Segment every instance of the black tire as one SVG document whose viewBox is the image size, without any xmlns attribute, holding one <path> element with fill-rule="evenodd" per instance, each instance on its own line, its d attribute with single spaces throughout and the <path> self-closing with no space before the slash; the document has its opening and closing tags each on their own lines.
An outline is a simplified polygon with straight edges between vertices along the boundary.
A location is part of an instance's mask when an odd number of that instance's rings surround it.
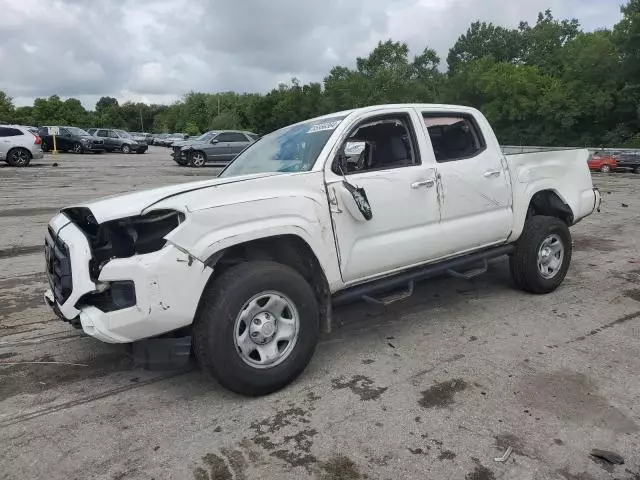
<svg viewBox="0 0 640 480">
<path fill-rule="evenodd" d="M 605 164 L 600 167 L 600 171 L 603 173 L 609 173 L 611 171 L 611 167 L 610 166 Z"/>
<path fill-rule="evenodd" d="M 32 159 L 32 155 L 30 151 L 25 148 L 18 147 L 10 150 L 7 154 L 7 162 L 10 166 L 17 167 L 27 167 Z"/>
<path fill-rule="evenodd" d="M 77 142 L 73 144 L 72 148 L 72 152 L 75 154 L 82 154 L 83 152 L 83 148 L 81 143 Z"/>
<path fill-rule="evenodd" d="M 205 153 L 200 151 L 194 151 L 189 154 L 189 158 L 188 163 L 190 167 L 199 168 L 203 167 L 206 163 L 207 157 Z"/>
<path fill-rule="evenodd" d="M 43 140 L 41 144 L 41 148 L 43 151 L 44 152 L 48 152 L 50 150 L 49 147 L 45 141 Z"/>
<path fill-rule="evenodd" d="M 555 217 L 545 216 L 533 216 L 526 220 L 521 237 L 515 244 L 516 250 L 509 258 L 509 262 L 511 275 L 517 287 L 525 291 L 536 294 L 545 294 L 554 291 L 564 280 L 570 264 L 572 253 L 572 243 L 571 236 L 568 226 L 561 220 Z M 545 278 L 538 266 L 538 255 L 544 241 L 552 235 L 557 236 L 562 244 L 563 249 L 562 261 L 551 278 Z"/>
<path fill-rule="evenodd" d="M 240 394 L 251 396 L 265 395 L 283 388 L 299 376 L 313 356 L 319 338 L 319 314 L 317 301 L 310 285 L 298 272 L 286 265 L 267 261 L 253 261 L 239 264 L 230 268 L 209 284 L 203 293 L 193 326 L 193 344 L 195 355 L 205 374 L 217 380 L 223 387 Z M 246 304 L 252 297 L 266 291 L 279 292 L 289 298 L 298 312 L 299 323 L 297 340 L 289 354 L 281 363 L 269 368 L 255 368 L 242 359 L 235 342 L 236 319 Z"/>
<path fill-rule="evenodd" d="M 121 146 L 121 149 L 122 153 L 127 154 L 131 153 L 131 147 L 129 145 L 125 144 Z"/>
</svg>

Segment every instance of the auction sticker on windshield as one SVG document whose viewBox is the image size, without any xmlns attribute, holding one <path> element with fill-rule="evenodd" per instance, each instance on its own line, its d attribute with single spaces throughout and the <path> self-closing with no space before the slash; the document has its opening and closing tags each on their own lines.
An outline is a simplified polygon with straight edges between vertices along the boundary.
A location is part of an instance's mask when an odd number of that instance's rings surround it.
<svg viewBox="0 0 640 480">
<path fill-rule="evenodd" d="M 340 124 L 342 120 L 338 120 L 336 121 L 335 121 L 320 123 L 312 125 L 309 130 L 308 133 L 312 133 L 329 130 L 333 130 Z"/>
</svg>

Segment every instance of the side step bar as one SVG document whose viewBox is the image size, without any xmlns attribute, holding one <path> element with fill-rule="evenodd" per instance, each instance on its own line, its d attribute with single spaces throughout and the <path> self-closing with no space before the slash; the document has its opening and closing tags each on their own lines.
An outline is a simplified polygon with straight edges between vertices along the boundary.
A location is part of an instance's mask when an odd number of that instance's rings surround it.
<svg viewBox="0 0 640 480">
<path fill-rule="evenodd" d="M 514 251 L 515 247 L 511 245 L 503 245 L 448 260 L 403 272 L 390 277 L 377 280 L 364 284 L 355 286 L 336 293 L 332 299 L 332 305 L 341 305 L 362 299 L 376 303 L 388 304 L 392 302 L 376 300 L 374 296 L 401 287 L 410 285 L 408 291 L 399 295 L 400 298 L 393 299 L 393 301 L 408 297 L 413 290 L 412 283 L 434 277 L 443 274 L 449 274 L 460 278 L 469 279 L 486 271 L 488 260 L 510 254 Z M 483 267 L 459 274 L 457 270 L 478 262 L 484 262 Z"/>
</svg>

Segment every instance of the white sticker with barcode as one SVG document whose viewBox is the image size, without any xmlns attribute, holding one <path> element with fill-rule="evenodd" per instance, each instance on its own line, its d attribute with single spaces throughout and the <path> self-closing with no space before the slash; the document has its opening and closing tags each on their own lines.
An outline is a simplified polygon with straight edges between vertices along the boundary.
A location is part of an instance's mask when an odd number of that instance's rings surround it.
<svg viewBox="0 0 640 480">
<path fill-rule="evenodd" d="M 337 121 L 328 122 L 312 125 L 308 132 L 308 133 L 312 133 L 329 130 L 333 130 L 341 123 L 341 119 Z"/>
</svg>

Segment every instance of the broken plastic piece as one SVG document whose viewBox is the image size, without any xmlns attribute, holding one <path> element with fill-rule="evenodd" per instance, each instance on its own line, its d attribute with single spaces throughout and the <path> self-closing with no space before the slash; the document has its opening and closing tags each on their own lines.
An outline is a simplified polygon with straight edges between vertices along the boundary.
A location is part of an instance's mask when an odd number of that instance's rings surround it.
<svg viewBox="0 0 640 480">
<path fill-rule="evenodd" d="M 618 454 L 614 452 L 605 450 L 593 449 L 590 454 L 590 455 L 595 457 L 606 461 L 612 464 L 624 464 L 624 458 Z"/>
<path fill-rule="evenodd" d="M 513 451 L 513 447 L 509 446 L 503 456 L 494 458 L 494 461 L 499 462 L 506 462 L 510 456 Z"/>
</svg>

